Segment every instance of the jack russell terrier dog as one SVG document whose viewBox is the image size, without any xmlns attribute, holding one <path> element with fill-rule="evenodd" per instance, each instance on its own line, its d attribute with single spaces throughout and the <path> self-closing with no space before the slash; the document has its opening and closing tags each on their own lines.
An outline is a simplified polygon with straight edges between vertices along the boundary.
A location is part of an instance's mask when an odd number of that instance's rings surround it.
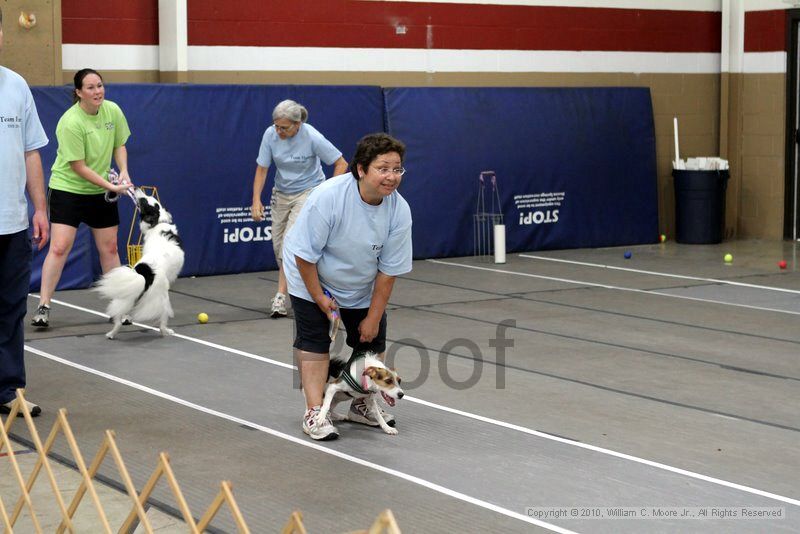
<svg viewBox="0 0 800 534">
<path fill-rule="evenodd" d="M 389 426 L 383 417 L 377 401 L 379 395 L 388 406 L 393 407 L 396 401 L 403 398 L 404 394 L 400 386 L 401 380 L 395 370 L 387 368 L 374 352 L 362 352 L 356 351 L 347 362 L 336 359 L 331 359 L 329 367 L 329 380 L 324 393 L 323 403 L 317 419 L 322 423 L 330 410 L 332 420 L 342 420 L 347 418 L 336 415 L 331 410 L 342 400 L 365 397 L 371 412 L 376 418 L 382 430 L 387 434 L 394 435 L 398 433 L 397 429 Z"/>
</svg>

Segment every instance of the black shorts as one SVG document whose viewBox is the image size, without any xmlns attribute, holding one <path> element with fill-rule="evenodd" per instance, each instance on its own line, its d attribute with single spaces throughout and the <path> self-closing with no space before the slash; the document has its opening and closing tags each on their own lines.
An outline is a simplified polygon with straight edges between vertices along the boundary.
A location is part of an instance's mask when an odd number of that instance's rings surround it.
<svg viewBox="0 0 800 534">
<path fill-rule="evenodd" d="M 104 193 L 87 195 L 68 192 L 60 190 L 48 189 L 48 206 L 50 223 L 64 224 L 77 228 L 82 222 L 95 229 L 119 226 L 119 216 L 117 204 L 106 202 Z"/>
<path fill-rule="evenodd" d="M 320 354 L 325 354 L 329 353 L 331 341 L 329 335 L 329 320 L 316 303 L 290 295 L 292 306 L 294 312 L 296 333 L 293 347 L 305 351 Z M 358 329 L 360 323 L 367 315 L 369 308 L 349 309 L 339 308 L 341 320 L 345 327 L 347 333 L 346 342 L 348 346 L 380 353 L 384 352 L 386 347 L 386 338 L 387 320 L 385 312 L 381 319 L 377 336 L 369 343 L 359 343 L 360 335 Z"/>
</svg>

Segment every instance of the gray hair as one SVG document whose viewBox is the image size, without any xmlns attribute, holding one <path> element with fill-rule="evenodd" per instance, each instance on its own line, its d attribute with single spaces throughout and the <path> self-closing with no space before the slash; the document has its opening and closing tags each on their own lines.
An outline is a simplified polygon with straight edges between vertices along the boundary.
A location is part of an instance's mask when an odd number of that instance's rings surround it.
<svg viewBox="0 0 800 534">
<path fill-rule="evenodd" d="M 280 102 L 274 109 L 272 115 L 273 121 L 281 119 L 287 119 L 293 122 L 301 122 L 305 123 L 308 117 L 308 112 L 305 107 L 292 100 L 287 99 Z"/>
</svg>

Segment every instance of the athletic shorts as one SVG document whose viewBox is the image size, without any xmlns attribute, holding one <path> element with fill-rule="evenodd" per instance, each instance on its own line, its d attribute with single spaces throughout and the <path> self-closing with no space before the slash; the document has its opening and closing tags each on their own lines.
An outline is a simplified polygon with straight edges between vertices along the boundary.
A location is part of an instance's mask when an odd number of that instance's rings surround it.
<svg viewBox="0 0 800 534">
<path fill-rule="evenodd" d="M 82 222 L 92 228 L 98 229 L 119 226 L 119 216 L 117 203 L 105 202 L 104 193 L 87 195 L 68 192 L 60 190 L 48 189 L 48 206 L 50 223 L 64 224 L 77 228 Z"/>
<path fill-rule="evenodd" d="M 330 322 L 326 314 L 322 312 L 316 303 L 290 295 L 295 321 L 296 332 L 293 347 L 300 350 L 318 354 L 325 354 L 329 353 L 331 341 L 329 335 Z M 360 336 L 358 329 L 360 322 L 367 316 L 368 308 L 351 309 L 339 308 L 341 320 L 347 332 L 346 343 L 349 347 L 373 351 L 379 354 L 385 351 L 386 341 L 387 318 L 384 312 L 379 325 L 378 335 L 369 343 L 359 343 Z"/>
</svg>

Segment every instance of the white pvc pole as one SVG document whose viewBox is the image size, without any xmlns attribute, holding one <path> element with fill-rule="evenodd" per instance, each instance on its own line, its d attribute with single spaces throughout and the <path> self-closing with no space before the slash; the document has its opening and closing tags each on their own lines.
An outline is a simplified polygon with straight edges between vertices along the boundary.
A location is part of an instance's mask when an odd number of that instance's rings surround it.
<svg viewBox="0 0 800 534">
<path fill-rule="evenodd" d="M 506 254 L 505 231 L 505 225 L 499 224 L 494 225 L 494 263 L 498 264 L 502 264 L 506 263 Z"/>
<path fill-rule="evenodd" d="M 678 130 L 678 121 L 677 117 L 674 117 L 674 134 L 675 156 L 675 163 L 674 168 L 678 169 L 680 166 L 679 145 Z"/>
</svg>

